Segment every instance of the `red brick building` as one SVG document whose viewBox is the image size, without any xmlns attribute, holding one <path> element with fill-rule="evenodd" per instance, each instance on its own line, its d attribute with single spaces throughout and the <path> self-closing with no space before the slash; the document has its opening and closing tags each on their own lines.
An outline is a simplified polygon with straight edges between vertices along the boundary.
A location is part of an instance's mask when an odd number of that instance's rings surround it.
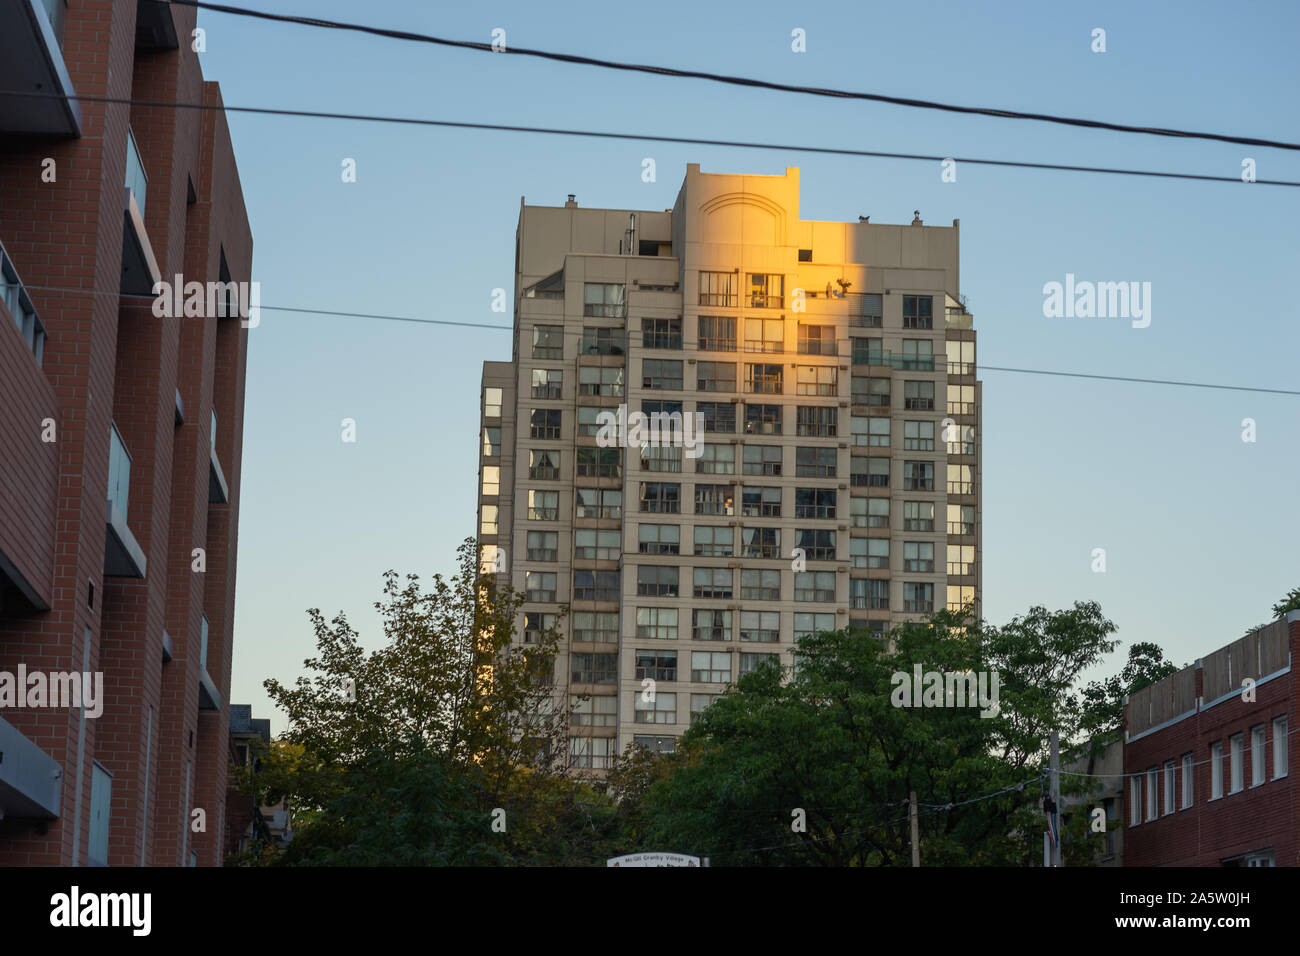
<svg viewBox="0 0 1300 956">
<path fill-rule="evenodd" d="M 247 339 L 249 322 L 217 316 L 229 307 L 230 286 L 211 287 L 222 308 L 180 318 L 157 318 L 152 297 L 158 280 L 210 283 L 250 280 L 252 240 L 224 112 L 67 98 L 71 96 L 221 105 L 218 87 L 204 81 L 192 38 L 197 11 L 152 0 L 5 0 L 0 5 L 0 90 L 35 93 L 0 98 L 0 865 L 220 865 L 229 755 L 228 714 Z M 14 700 L 14 674 L 102 674 L 99 714 L 69 696 Z"/>
<path fill-rule="evenodd" d="M 1259 629 L 1129 698 L 1125 708 L 1124 771 L 1126 775 L 1125 866 L 1300 866 L 1300 790 L 1297 786 L 1295 738 L 1298 694 L 1296 664 L 1300 659 L 1300 611 L 1292 611 L 1282 619 Z"/>
</svg>

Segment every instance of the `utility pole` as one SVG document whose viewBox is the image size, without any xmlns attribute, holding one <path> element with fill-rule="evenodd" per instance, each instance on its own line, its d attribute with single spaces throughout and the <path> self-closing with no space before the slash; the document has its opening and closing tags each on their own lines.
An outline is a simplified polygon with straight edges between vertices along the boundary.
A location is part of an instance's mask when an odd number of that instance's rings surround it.
<svg viewBox="0 0 1300 956">
<path fill-rule="evenodd" d="M 1055 825 L 1053 829 L 1055 836 L 1052 849 L 1052 865 L 1056 867 L 1063 867 L 1062 841 L 1060 777 L 1059 754 L 1059 733 L 1053 729 L 1050 739 L 1050 790 L 1051 808 L 1050 813 L 1055 817 Z M 1049 820 L 1049 827 L 1053 822 Z"/>
<path fill-rule="evenodd" d="M 912 867 L 920 867 L 919 842 L 919 828 L 917 796 L 915 791 L 911 791 L 909 799 L 910 815 L 911 853 Z"/>
</svg>

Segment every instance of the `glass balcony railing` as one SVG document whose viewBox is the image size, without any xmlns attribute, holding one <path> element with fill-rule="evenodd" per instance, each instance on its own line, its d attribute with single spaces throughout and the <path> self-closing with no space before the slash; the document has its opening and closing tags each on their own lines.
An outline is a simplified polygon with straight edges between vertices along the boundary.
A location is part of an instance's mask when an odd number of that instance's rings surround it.
<svg viewBox="0 0 1300 956">
<path fill-rule="evenodd" d="M 203 615 L 201 623 L 201 650 L 200 661 L 202 670 L 206 672 L 210 626 L 206 615 Z"/>
<path fill-rule="evenodd" d="M 45 10 L 55 34 L 59 47 L 63 49 L 67 6 L 67 0 L 42 0 Z"/>
<path fill-rule="evenodd" d="M 935 367 L 934 355 L 914 355 L 896 354 L 889 350 L 873 350 L 855 349 L 852 354 L 852 364 L 872 366 L 887 366 L 898 370 L 919 371 L 933 371 Z"/>
<path fill-rule="evenodd" d="M 131 458 L 115 425 L 110 425 L 109 478 L 107 500 L 113 503 L 124 518 L 128 513 Z"/>
<path fill-rule="evenodd" d="M 135 140 L 132 132 L 128 129 L 125 185 L 133 194 L 142 218 L 145 214 L 147 183 L 147 179 Z"/>
<path fill-rule="evenodd" d="M 211 413 L 210 441 L 212 449 L 215 450 L 217 435 L 217 417 L 214 410 Z"/>
</svg>

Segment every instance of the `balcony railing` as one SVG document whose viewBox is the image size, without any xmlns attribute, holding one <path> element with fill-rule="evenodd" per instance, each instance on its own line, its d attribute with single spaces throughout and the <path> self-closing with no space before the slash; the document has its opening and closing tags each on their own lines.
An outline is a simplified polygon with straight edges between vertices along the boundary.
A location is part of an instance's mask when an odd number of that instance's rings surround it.
<svg viewBox="0 0 1300 956">
<path fill-rule="evenodd" d="M 871 350 L 855 349 L 852 353 L 852 363 L 861 365 L 890 367 L 898 370 L 921 371 L 933 371 L 935 367 L 934 355 L 924 356 L 895 354 L 890 350 Z"/>
<path fill-rule="evenodd" d="M 67 5 L 67 0 L 42 0 L 46 12 L 61 50 L 64 45 L 64 40 Z"/>
<path fill-rule="evenodd" d="M 133 134 L 128 127 L 125 185 L 133 194 L 142 219 L 145 215 L 147 184 L 147 178 Z"/>
<path fill-rule="evenodd" d="M 949 521 L 947 524 L 947 533 L 950 535 L 975 535 L 975 523 L 962 521 Z"/>
<path fill-rule="evenodd" d="M 115 425 L 110 425 L 109 478 L 107 500 L 113 503 L 124 518 L 128 515 L 131 458 Z"/>
</svg>

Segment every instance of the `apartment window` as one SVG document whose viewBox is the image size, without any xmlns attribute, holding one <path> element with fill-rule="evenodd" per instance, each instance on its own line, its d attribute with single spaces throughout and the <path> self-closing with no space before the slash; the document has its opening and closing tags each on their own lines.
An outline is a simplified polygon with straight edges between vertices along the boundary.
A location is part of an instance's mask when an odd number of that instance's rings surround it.
<svg viewBox="0 0 1300 956">
<path fill-rule="evenodd" d="M 690 694 L 690 721 L 693 723 L 697 717 L 705 711 L 719 695 L 713 694 Z"/>
<path fill-rule="evenodd" d="M 855 416 L 851 418 L 851 442 L 854 446 L 863 447 L 889 447 L 891 442 L 891 420 L 887 417 L 874 417 L 864 418 Z"/>
<path fill-rule="evenodd" d="M 647 358 L 642 360 L 642 388 L 649 389 L 681 390 L 683 386 L 683 360 L 652 359 Z"/>
<path fill-rule="evenodd" d="M 933 531 L 935 506 L 933 502 L 926 502 L 906 501 L 904 505 L 904 531 Z"/>
<path fill-rule="evenodd" d="M 837 355 L 837 343 L 835 335 L 835 327 L 831 325 L 808 325 L 800 323 L 798 327 L 798 352 L 802 354 L 825 355 Z"/>
<path fill-rule="evenodd" d="M 826 447 L 796 447 L 796 477 L 832 478 L 836 476 L 837 466 L 837 449 Z"/>
<path fill-rule="evenodd" d="M 531 449 L 529 453 L 529 462 L 528 475 L 531 480 L 558 480 L 560 476 L 560 452 L 556 450 L 541 450 Z"/>
<path fill-rule="evenodd" d="M 930 542 L 904 542 L 904 553 L 903 570 L 907 572 L 934 572 L 934 544 Z"/>
<path fill-rule="evenodd" d="M 857 365 L 879 366 L 887 363 L 883 349 L 883 338 L 869 338 L 855 337 L 850 339 L 851 345 L 851 363 Z"/>
<path fill-rule="evenodd" d="M 946 606 L 948 610 L 956 612 L 963 612 L 972 607 L 974 602 L 974 587 L 966 585 L 956 585 L 948 584 L 946 588 Z"/>
<path fill-rule="evenodd" d="M 796 488 L 795 518 L 832 519 L 836 518 L 837 493 L 835 489 L 810 488 Z"/>
<path fill-rule="evenodd" d="M 962 415 L 975 415 L 975 387 L 971 385 L 948 385 L 947 390 L 947 410 L 949 414 Z"/>
<path fill-rule="evenodd" d="M 682 469 L 683 448 L 679 446 L 665 445 L 651 445 L 647 444 L 640 449 L 641 461 L 641 470 L 651 472 L 680 473 Z"/>
<path fill-rule="evenodd" d="M 656 513 L 680 513 L 680 493 L 681 487 L 679 483 L 657 482 L 641 482 L 640 511 Z"/>
<path fill-rule="evenodd" d="M 675 752 L 675 738 L 671 736 L 636 735 L 632 740 L 635 745 L 655 754 L 670 754 Z"/>
<path fill-rule="evenodd" d="M 948 375 L 973 375 L 975 371 L 975 343 L 971 341 L 947 340 L 946 345 Z"/>
<path fill-rule="evenodd" d="M 696 484 L 694 490 L 695 513 L 703 515 L 720 515 L 727 516 L 734 515 L 734 491 L 730 485 L 718 485 Z"/>
<path fill-rule="evenodd" d="M 824 365 L 822 366 L 798 366 L 796 370 L 797 395 L 830 397 L 838 394 L 838 371 L 836 366 Z"/>
<path fill-rule="evenodd" d="M 784 276 L 780 274 L 761 274 L 749 273 L 750 287 L 748 302 L 748 308 L 769 308 L 778 309 L 783 307 L 784 301 Z"/>
<path fill-rule="evenodd" d="M 602 530 L 590 529 L 577 529 L 574 533 L 574 558 L 581 560 L 618 560 L 621 556 L 621 532 L 613 529 Z M 535 532 L 530 532 L 530 537 Z"/>
<path fill-rule="evenodd" d="M 481 506 L 481 534 L 488 535 L 495 535 L 499 533 L 499 506 L 485 504 Z"/>
<path fill-rule="evenodd" d="M 931 421 L 906 421 L 905 424 L 904 451 L 934 451 L 935 423 Z"/>
<path fill-rule="evenodd" d="M 619 619 L 617 613 L 603 612 L 574 612 L 572 616 L 572 640 L 578 642 L 617 644 L 619 633 Z"/>
<path fill-rule="evenodd" d="M 1244 737 L 1241 733 L 1233 735 L 1229 738 L 1230 780 L 1230 793 L 1235 793 L 1243 789 L 1244 783 L 1243 773 L 1244 753 Z"/>
<path fill-rule="evenodd" d="M 771 319 L 757 318 L 745 320 L 745 350 L 751 352 L 766 352 L 779 353 L 784 351 L 784 320 L 779 318 Z"/>
<path fill-rule="evenodd" d="M 815 572 L 795 572 L 794 577 L 794 601 L 799 602 L 807 602 L 830 603 L 835 600 L 835 573 L 828 571 L 819 571 Z"/>
<path fill-rule="evenodd" d="M 584 316 L 595 317 L 622 318 L 625 314 L 625 292 L 623 284 L 603 283 L 584 283 Z"/>
<path fill-rule="evenodd" d="M 882 293 L 867 293 L 850 297 L 851 306 L 850 327 L 880 328 L 883 324 L 883 304 Z"/>
<path fill-rule="evenodd" d="M 735 462 L 736 446 L 729 445 L 706 444 L 700 450 L 700 454 L 696 461 L 696 472 L 703 474 L 735 474 Z"/>
<path fill-rule="evenodd" d="M 581 407 L 577 407 L 577 435 L 587 437 L 597 437 L 601 427 L 599 417 L 603 410 L 593 407 Z"/>
<path fill-rule="evenodd" d="M 756 670 L 768 659 L 779 658 L 779 654 L 765 653 L 741 652 L 740 659 L 739 675 L 743 676 Z"/>
<path fill-rule="evenodd" d="M 659 691 L 650 696 L 638 691 L 633 691 L 634 709 L 634 721 L 638 723 L 663 724 L 673 724 L 677 723 L 676 708 L 677 694 Z M 652 699 L 646 700 L 647 695 Z"/>
<path fill-rule="evenodd" d="M 583 366 L 578 369 L 579 375 L 579 393 L 583 395 L 620 397 L 625 395 L 625 382 L 624 367 L 605 367 Z"/>
<path fill-rule="evenodd" d="M 94 866 L 107 866 L 111 821 L 111 803 L 112 775 L 95 760 L 92 764 L 92 784 L 90 806 L 90 822 L 88 838 L 88 862 Z"/>
<path fill-rule="evenodd" d="M 881 538 L 850 538 L 850 566 L 857 568 L 866 568 L 889 569 L 889 539 Z"/>
<path fill-rule="evenodd" d="M 904 461 L 904 490 L 923 490 L 930 491 L 934 490 L 934 464 L 929 462 Z"/>
<path fill-rule="evenodd" d="M 637 569 L 637 595 L 644 596 L 677 597 L 679 593 L 678 567 L 667 566 L 640 565 Z"/>
<path fill-rule="evenodd" d="M 555 631 L 557 619 L 557 615 L 552 613 L 534 612 L 525 612 L 524 617 L 523 639 L 525 643 L 535 644 L 541 642 L 543 635 L 549 634 Z"/>
<path fill-rule="evenodd" d="M 798 406 L 796 410 L 797 414 L 797 424 L 796 435 L 806 437 L 835 437 L 837 433 L 837 408 L 829 406 Z"/>
<path fill-rule="evenodd" d="M 533 369 L 531 373 L 531 397 L 535 399 L 562 399 L 562 370 Z"/>
<path fill-rule="evenodd" d="M 1273 778 L 1278 779 L 1288 775 L 1288 755 L 1287 716 L 1282 716 L 1275 719 L 1272 723 L 1273 745 Z"/>
<path fill-rule="evenodd" d="M 908 329 L 933 329 L 933 324 L 932 316 L 933 300 L 931 296 L 903 296 L 903 328 Z"/>
<path fill-rule="evenodd" d="M 575 492 L 575 518 L 621 519 L 622 515 L 622 491 L 617 489 L 578 488 Z"/>
<path fill-rule="evenodd" d="M 641 524 L 638 529 L 639 541 L 639 552 L 650 554 L 680 554 L 680 527 L 676 525 Z"/>
<path fill-rule="evenodd" d="M 783 366 L 779 364 L 760 364 L 746 363 L 745 368 L 745 391 L 750 393 L 783 394 Z"/>
<path fill-rule="evenodd" d="M 851 381 L 852 387 L 852 404 L 873 407 L 890 407 L 891 401 L 890 379 L 886 378 L 854 376 Z"/>
<path fill-rule="evenodd" d="M 1158 815 L 1158 768 L 1150 767 L 1146 775 L 1146 795 L 1147 799 L 1146 818 L 1148 822 L 1156 819 Z"/>
<path fill-rule="evenodd" d="M 642 318 L 642 348 L 681 350 L 683 346 L 682 331 L 682 323 L 680 318 Z"/>
<path fill-rule="evenodd" d="M 678 640 L 678 611 L 674 608 L 648 608 L 642 607 L 636 609 L 636 638 L 642 639 Z"/>
<path fill-rule="evenodd" d="M 754 600 L 775 601 L 780 600 L 780 570 L 769 570 L 750 569 L 741 571 L 741 601 Z"/>
<path fill-rule="evenodd" d="M 953 576 L 969 576 L 975 574 L 975 550 L 973 545 L 958 545 L 948 544 L 947 549 L 947 574 Z"/>
<path fill-rule="evenodd" d="M 692 613 L 692 639 L 699 641 L 727 641 L 731 639 L 732 619 L 730 610 L 710 609 L 694 609 Z M 693 680 L 700 679 L 693 676 Z"/>
<path fill-rule="evenodd" d="M 904 590 L 904 612 L 911 613 L 931 613 L 934 608 L 934 585 L 930 583 L 905 582 L 903 586 Z"/>
<path fill-rule="evenodd" d="M 1193 754 L 1188 753 L 1183 755 L 1181 759 L 1182 781 L 1182 800 L 1181 807 L 1185 809 L 1191 807 L 1193 803 L 1193 769 L 1194 763 Z"/>
<path fill-rule="evenodd" d="M 43 365 L 43 349 L 47 337 L 45 328 L 20 280 L 11 260 L 0 247 L 0 300 L 6 304 L 19 332 L 23 337 L 34 356 L 38 366 Z M 496 413 L 499 417 L 500 388 L 498 394 Z M 141 204 L 144 198 L 142 192 L 137 197 Z M 128 137 L 128 146 L 131 147 L 131 137 Z"/>
<path fill-rule="evenodd" d="M 703 428 L 704 433 L 719 433 L 734 434 L 736 429 L 736 410 L 735 405 L 729 402 L 698 402 L 696 411 L 702 416 Z"/>
<path fill-rule="evenodd" d="M 850 603 L 849 605 L 851 609 L 866 609 L 868 605 L 867 588 L 868 583 L 867 579 L 859 579 L 855 578 L 850 580 Z"/>
<path fill-rule="evenodd" d="M 947 522 L 949 535 L 975 535 L 975 507 L 970 505 L 947 504 Z"/>
<path fill-rule="evenodd" d="M 856 486 L 879 487 L 889 487 L 890 458 L 851 458 L 851 483 Z"/>
<path fill-rule="evenodd" d="M 532 561 L 548 561 L 552 562 L 558 560 L 558 533 L 549 531 L 528 531 L 526 539 L 526 559 Z"/>
<path fill-rule="evenodd" d="M 692 652 L 692 662 L 691 681 L 699 683 L 728 683 L 731 679 L 731 654 L 727 652 L 697 652 Z"/>
<path fill-rule="evenodd" d="M 623 450 L 619 448 L 589 448 L 579 447 L 576 452 L 576 477 L 613 478 L 621 478 L 623 470 Z"/>
<path fill-rule="evenodd" d="M 743 455 L 743 475 L 780 476 L 782 472 L 782 447 L 776 446 L 745 445 Z"/>
<path fill-rule="evenodd" d="M 948 494 L 958 494 L 965 495 L 974 494 L 975 482 L 975 466 L 966 464 L 956 464 L 948 463 L 947 468 L 947 488 Z"/>
<path fill-rule="evenodd" d="M 794 639 L 835 631 L 835 615 L 830 613 L 794 613 Z"/>
<path fill-rule="evenodd" d="M 485 496 L 499 496 L 500 472 L 500 466 L 484 466 L 482 470 L 482 494 Z"/>
<path fill-rule="evenodd" d="M 595 684 L 614 684 L 617 679 L 617 653 L 571 653 L 571 677 L 573 683 Z"/>
<path fill-rule="evenodd" d="M 808 560 L 834 560 L 836 555 L 836 532 L 832 530 L 816 529 L 797 530 L 796 547 L 803 549 L 805 556 Z"/>
<path fill-rule="evenodd" d="M 611 737 L 569 737 L 570 755 L 569 763 L 571 767 L 579 769 L 607 769 L 611 767 L 616 756 L 616 739 Z"/>
<path fill-rule="evenodd" d="M 563 359 L 563 327 L 558 325 L 538 325 L 533 327 L 533 343 L 532 358 L 537 359 Z"/>
<path fill-rule="evenodd" d="M 868 581 L 868 610 L 889 610 L 889 581 L 873 579 Z"/>
<path fill-rule="evenodd" d="M 699 305 L 705 306 L 738 307 L 737 288 L 738 284 L 736 275 L 730 272 L 712 272 L 700 271 L 699 276 Z"/>
<path fill-rule="evenodd" d="M 975 447 L 975 425 L 956 425 L 948 426 L 952 431 L 945 430 L 945 436 L 954 439 L 946 442 L 946 450 L 949 455 L 969 455 L 973 456 L 976 452 Z"/>
<path fill-rule="evenodd" d="M 489 458 L 496 457 L 500 457 L 502 448 L 501 428 L 497 427 L 484 428 L 483 456 Z"/>
<path fill-rule="evenodd" d="M 781 511 L 781 488 L 745 486 L 742 490 L 742 516 L 763 517 L 780 517 Z"/>
<path fill-rule="evenodd" d="M 1266 780 L 1265 751 L 1266 729 L 1264 725 L 1260 725 L 1251 729 L 1251 751 L 1252 787 L 1263 784 Z"/>
<path fill-rule="evenodd" d="M 934 410 L 935 383 L 931 381 L 904 381 L 904 409 L 909 410 Z"/>
<path fill-rule="evenodd" d="M 722 362 L 700 361 L 697 367 L 697 390 L 704 392 L 733 392 L 737 391 L 736 364 L 732 362 Z"/>
<path fill-rule="evenodd" d="M 503 399 L 503 390 L 500 388 L 486 388 L 484 400 L 484 413 L 486 418 L 500 418 Z M 497 429 L 498 435 L 501 429 Z"/>
<path fill-rule="evenodd" d="M 867 499 L 855 498 L 852 502 L 866 514 L 866 521 L 857 524 L 875 528 L 888 528 L 890 524 L 890 499 L 884 498 L 871 498 Z"/>
<path fill-rule="evenodd" d="M 731 598 L 733 593 L 733 574 L 730 568 L 696 568 L 693 572 L 693 597 L 700 598 L 721 600 Z"/>
<path fill-rule="evenodd" d="M 697 346 L 700 351 L 722 351 L 733 352 L 737 350 L 736 319 L 731 317 L 700 316 L 698 320 L 698 337 Z"/>
<path fill-rule="evenodd" d="M 602 696 L 598 697 L 571 697 L 571 721 L 574 726 L 591 726 L 612 727 L 617 725 L 617 696 Z"/>
<path fill-rule="evenodd" d="M 904 339 L 902 343 L 903 347 L 901 368 L 907 370 L 934 371 L 933 342 L 928 339 Z"/>
<path fill-rule="evenodd" d="M 1216 799 L 1223 796 L 1223 746 L 1221 741 L 1216 741 L 1211 745 L 1210 756 L 1211 782 L 1211 799 Z"/>
<path fill-rule="evenodd" d="M 534 439 L 555 440 L 560 438 L 562 410 L 554 409 L 531 409 L 530 414 L 530 437 Z"/>
<path fill-rule="evenodd" d="M 765 528 L 747 527 L 741 529 L 742 543 L 742 555 L 748 557 L 776 559 L 781 557 L 779 544 L 780 536 L 780 528 Z"/>
<path fill-rule="evenodd" d="M 542 520 L 553 521 L 558 520 L 559 502 L 559 491 L 548 491 L 528 490 L 527 516 L 529 520 Z"/>
<path fill-rule="evenodd" d="M 752 404 L 747 403 L 744 407 L 746 434 L 782 434 L 782 405 Z"/>
<path fill-rule="evenodd" d="M 742 611 L 741 615 L 740 636 L 740 641 L 774 643 L 779 641 L 780 633 L 780 613 L 773 611 Z"/>
<path fill-rule="evenodd" d="M 531 602 L 555 602 L 557 598 L 557 574 L 553 572 L 525 571 L 525 589 L 526 599 Z"/>
<path fill-rule="evenodd" d="M 1140 774 L 1134 774 L 1130 783 L 1130 826 L 1137 827 L 1142 821 L 1142 778 Z"/>
<path fill-rule="evenodd" d="M 1175 813 L 1175 763 L 1172 759 L 1164 763 L 1164 814 L 1169 815 Z"/>
<path fill-rule="evenodd" d="M 626 353 L 626 332 L 620 328 L 584 327 L 580 350 L 582 354 L 593 355 L 618 356 Z"/>
<path fill-rule="evenodd" d="M 734 533 L 732 528 L 726 527 L 699 525 L 694 528 L 694 552 L 695 556 L 718 557 L 728 557 L 733 555 L 733 547 Z"/>
<path fill-rule="evenodd" d="M 635 659 L 635 679 L 640 681 L 648 678 L 657 682 L 662 681 L 677 681 L 677 650 L 649 650 L 637 649 Z"/>
</svg>

